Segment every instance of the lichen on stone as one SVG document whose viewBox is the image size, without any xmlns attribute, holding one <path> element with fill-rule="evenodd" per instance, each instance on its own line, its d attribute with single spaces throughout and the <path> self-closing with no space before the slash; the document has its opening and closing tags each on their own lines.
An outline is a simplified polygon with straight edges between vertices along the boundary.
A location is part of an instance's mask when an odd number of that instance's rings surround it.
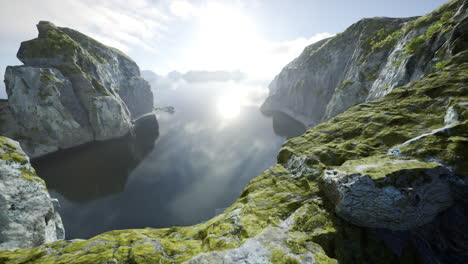
<svg viewBox="0 0 468 264">
<path fill-rule="evenodd" d="M 24 59 L 43 58 L 51 58 L 55 56 L 61 56 L 62 60 L 70 62 L 74 59 L 73 56 L 77 51 L 80 47 L 79 44 L 74 41 L 65 34 L 58 29 L 55 25 L 49 22 L 41 22 L 37 25 L 39 32 L 39 38 L 28 41 L 22 43 L 22 48 L 18 53 L 19 57 Z"/>
<path fill-rule="evenodd" d="M 10 162 L 14 162 L 22 164 L 28 163 L 28 159 L 16 151 L 17 150 L 16 146 L 15 146 L 4 137 L 0 135 L 0 159 L 3 160 Z"/>
<path fill-rule="evenodd" d="M 416 160 L 403 160 L 390 157 L 385 155 L 386 156 L 373 156 L 366 158 L 358 160 L 348 160 L 342 165 L 337 168 L 350 173 L 359 173 L 369 175 L 374 181 L 381 180 L 391 175 L 395 172 L 402 170 L 430 169 L 431 169 L 442 165 L 434 162 L 424 162 Z"/>
</svg>

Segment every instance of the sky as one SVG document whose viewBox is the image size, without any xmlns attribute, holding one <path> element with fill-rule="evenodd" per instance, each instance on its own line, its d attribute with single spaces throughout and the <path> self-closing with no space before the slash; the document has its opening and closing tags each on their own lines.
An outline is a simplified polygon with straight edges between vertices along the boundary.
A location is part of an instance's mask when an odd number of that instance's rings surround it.
<svg viewBox="0 0 468 264">
<path fill-rule="evenodd" d="M 80 0 L 0 0 L 0 71 L 3 75 L 6 65 L 21 65 L 15 57 L 21 42 L 37 37 L 36 24 L 41 20 L 51 21 L 58 26 L 73 28 L 100 41 L 104 44 L 118 48 L 134 59 L 142 70 L 150 70 L 163 75 L 174 70 L 185 72 L 191 70 L 237 70 L 247 73 L 250 77 L 271 79 L 290 61 L 299 55 L 307 45 L 345 30 L 349 26 L 362 18 L 379 16 L 398 17 L 419 16 L 430 12 L 447 1 L 443 0 L 354 0 L 234 0 L 230 1 L 208 0 Z M 0 83 L 0 98 L 5 96 Z"/>
</svg>

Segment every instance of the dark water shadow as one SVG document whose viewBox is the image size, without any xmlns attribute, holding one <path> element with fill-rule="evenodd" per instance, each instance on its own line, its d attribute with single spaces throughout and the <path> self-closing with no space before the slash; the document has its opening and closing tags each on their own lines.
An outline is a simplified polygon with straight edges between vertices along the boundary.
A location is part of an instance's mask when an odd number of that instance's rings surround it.
<svg viewBox="0 0 468 264">
<path fill-rule="evenodd" d="M 39 176 L 44 179 L 49 189 L 53 189 L 70 201 L 76 202 L 93 200 L 118 193 L 123 192 L 128 178 L 131 173 L 152 149 L 154 146 L 154 141 L 158 138 L 158 133 L 145 131 L 144 135 L 137 137 L 130 135 L 125 136 L 121 138 L 88 143 L 74 148 L 58 151 L 31 161 Z"/>
<path fill-rule="evenodd" d="M 290 139 L 301 135 L 307 130 L 305 125 L 286 114 L 278 111 L 274 111 L 267 114 L 267 116 L 271 116 L 273 121 L 273 129 L 275 134 L 287 138 L 285 139 Z"/>
</svg>

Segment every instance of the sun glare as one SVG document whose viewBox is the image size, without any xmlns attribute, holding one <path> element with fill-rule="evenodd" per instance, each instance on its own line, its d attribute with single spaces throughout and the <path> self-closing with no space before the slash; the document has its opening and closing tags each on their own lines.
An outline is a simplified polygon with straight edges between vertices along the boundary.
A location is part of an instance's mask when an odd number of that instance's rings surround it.
<svg viewBox="0 0 468 264">
<path fill-rule="evenodd" d="M 217 111 L 220 116 L 224 119 L 232 119 L 236 117 L 240 114 L 241 108 L 241 99 L 239 95 L 235 94 L 227 94 L 220 97 L 217 101 Z"/>
<path fill-rule="evenodd" d="M 238 10 L 219 4 L 213 4 L 208 6 L 204 9 L 200 18 L 198 32 L 190 49 L 190 56 L 193 62 L 199 62 L 203 67 L 212 70 L 218 70 L 221 65 L 228 67 L 224 70 L 233 70 L 238 69 L 243 66 L 248 65 L 248 58 L 252 56 L 253 50 L 252 43 L 257 42 L 258 37 L 255 30 L 255 24 L 245 14 Z"/>
</svg>

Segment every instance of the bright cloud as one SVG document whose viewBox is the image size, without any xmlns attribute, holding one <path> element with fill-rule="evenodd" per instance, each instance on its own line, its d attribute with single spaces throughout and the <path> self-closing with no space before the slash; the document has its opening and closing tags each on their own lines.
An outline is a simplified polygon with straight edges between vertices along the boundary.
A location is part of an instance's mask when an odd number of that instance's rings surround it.
<svg viewBox="0 0 468 264">
<path fill-rule="evenodd" d="M 186 19 L 191 17 L 196 16 L 199 11 L 199 10 L 187 1 L 183 0 L 178 0 L 170 3 L 169 8 L 170 12 L 174 15 L 181 18 Z"/>
<path fill-rule="evenodd" d="M 160 9 L 156 8 L 147 0 L 129 1 L 99 0 L 66 1 L 58 0 L 45 0 L 39 1 L 15 0 L 2 3 L 2 13 L 0 17 L 2 35 L 22 40 L 36 36 L 34 25 L 41 20 L 49 20 L 60 26 L 74 28 L 87 34 L 108 45 L 128 51 L 132 48 L 142 48 L 147 51 L 155 51 L 155 40 L 167 31 L 166 22 L 168 18 Z"/>
<path fill-rule="evenodd" d="M 98 40 L 105 44 L 119 49 L 133 57 L 143 68 L 151 69 L 164 74 L 173 70 L 184 72 L 191 70 L 239 70 L 257 78 L 271 78 L 280 71 L 283 66 L 300 54 L 304 47 L 323 38 L 332 36 L 328 33 L 321 33 L 311 37 L 279 42 L 267 40 L 257 28 L 253 17 L 246 16 L 246 9 L 259 4 L 254 1 L 230 1 L 202 0 L 198 1 L 178 0 L 163 0 L 159 1 L 145 0 L 128 1 L 124 0 L 75 0 L 71 1 L 55 0 L 32 1 L 28 0 L 3 1 L 0 13 L 0 38 L 3 45 L 3 54 L 8 54 L 9 58 L 0 58 L 0 65 L 4 68 L 7 64 L 11 65 L 20 42 L 38 36 L 34 25 L 41 20 L 49 20 L 60 26 L 73 28 Z"/>
<path fill-rule="evenodd" d="M 192 19 L 197 25 L 197 30 L 190 44 L 186 46 L 180 59 L 172 62 L 169 68 L 178 70 L 183 72 L 195 69 L 212 70 L 239 70 L 257 78 L 271 78 L 280 71 L 283 66 L 299 55 L 306 46 L 333 35 L 329 33 L 320 33 L 308 38 L 300 38 L 289 41 L 277 42 L 264 39 L 257 30 L 254 21 L 243 13 L 241 9 L 214 2 L 196 8 L 186 1 L 176 1 L 171 7 L 172 12 L 185 19 Z M 158 71 L 159 67 L 152 70 Z"/>
</svg>

